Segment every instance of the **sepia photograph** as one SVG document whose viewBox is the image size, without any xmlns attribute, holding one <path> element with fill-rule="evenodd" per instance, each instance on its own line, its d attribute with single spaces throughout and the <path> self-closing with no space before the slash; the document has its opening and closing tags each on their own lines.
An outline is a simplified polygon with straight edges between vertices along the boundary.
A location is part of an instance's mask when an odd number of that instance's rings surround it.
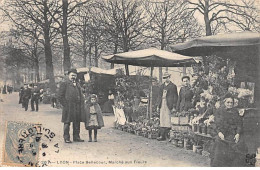
<svg viewBox="0 0 260 170">
<path fill-rule="evenodd" d="M 260 167 L 260 12 L 260 0 L 0 0 L 0 167 Z"/>
</svg>

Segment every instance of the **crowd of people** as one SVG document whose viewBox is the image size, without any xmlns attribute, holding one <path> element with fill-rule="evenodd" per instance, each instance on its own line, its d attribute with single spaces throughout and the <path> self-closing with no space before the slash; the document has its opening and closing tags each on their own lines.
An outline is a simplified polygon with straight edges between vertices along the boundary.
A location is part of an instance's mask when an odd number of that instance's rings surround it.
<svg viewBox="0 0 260 170">
<path fill-rule="evenodd" d="M 194 94 L 191 87 L 190 82 L 190 77 L 185 75 L 182 79 L 183 85 L 180 90 L 178 94 L 176 85 L 170 81 L 170 74 L 166 73 L 163 75 L 164 83 L 160 86 L 160 90 L 158 99 L 157 103 L 158 107 L 157 109 L 160 114 L 160 136 L 156 139 L 160 141 L 166 139 L 168 133 L 171 128 L 171 114 L 176 111 L 178 112 L 187 111 L 192 108 L 197 107 L 198 114 L 204 115 L 214 115 L 214 119 L 216 128 L 216 136 L 214 136 L 215 142 L 212 150 L 211 157 L 211 166 L 246 166 L 245 157 L 247 152 L 247 148 L 244 141 L 243 137 L 242 118 L 239 113 L 236 107 L 235 108 L 234 96 L 228 93 L 221 98 L 221 105 L 217 108 L 207 108 L 206 101 L 204 97 L 200 97 L 199 105 L 195 106 L 192 101 Z"/>
<path fill-rule="evenodd" d="M 186 76 L 182 77 L 183 86 L 180 89 L 178 94 L 177 86 L 170 80 L 171 75 L 167 72 L 163 74 L 164 83 L 159 87 L 157 100 L 155 104 L 160 115 L 160 126 L 159 137 L 156 139 L 160 141 L 166 140 L 171 128 L 171 121 L 172 113 L 187 111 L 194 107 L 198 110 L 198 114 L 203 114 L 214 115 L 217 134 L 215 137 L 214 151 L 211 160 L 211 166 L 243 166 L 242 164 L 243 155 L 247 150 L 241 136 L 243 136 L 242 119 L 234 105 L 234 97 L 229 94 L 225 95 L 222 99 L 223 101 L 221 106 L 210 113 L 206 112 L 208 111 L 205 98 L 201 97 L 196 107 L 192 100 L 194 96 L 194 93 L 190 84 L 190 77 Z M 97 142 L 97 132 L 104 124 L 101 108 L 98 103 L 98 96 L 94 94 L 90 94 L 87 99 L 78 81 L 76 81 L 77 77 L 77 70 L 71 68 L 66 79 L 60 83 L 60 85 L 55 94 L 55 99 L 54 103 L 59 102 L 62 106 L 62 116 L 61 121 L 64 125 L 63 133 L 64 143 L 72 143 L 70 136 L 70 128 L 71 122 L 73 127 L 73 142 L 84 142 L 84 140 L 80 138 L 80 124 L 82 121 L 85 125 L 85 129 L 88 130 L 89 138 L 88 142 Z M 19 96 L 19 103 L 27 112 L 29 101 L 31 102 L 31 111 L 39 111 L 39 103 L 42 93 L 36 84 L 26 84 L 20 89 Z M 106 110 L 112 111 L 111 105 L 113 105 L 114 96 L 110 90 L 109 92 L 108 101 L 105 105 Z M 94 139 L 92 139 L 92 132 L 94 132 Z"/>
<path fill-rule="evenodd" d="M 19 93 L 19 104 L 22 104 L 22 108 L 24 108 L 26 112 L 28 109 L 29 102 L 30 100 L 31 107 L 31 111 L 35 111 L 38 112 L 39 110 L 39 99 L 40 101 L 42 97 L 42 93 L 40 89 L 39 89 L 37 84 L 24 84 L 24 87 L 21 87 Z"/>
<path fill-rule="evenodd" d="M 6 93 L 11 94 L 12 94 L 13 90 L 14 90 L 13 86 L 12 86 L 8 84 L 9 85 L 5 85 L 1 88 L 0 89 L 0 93 L 4 94 L 8 94 Z"/>
</svg>

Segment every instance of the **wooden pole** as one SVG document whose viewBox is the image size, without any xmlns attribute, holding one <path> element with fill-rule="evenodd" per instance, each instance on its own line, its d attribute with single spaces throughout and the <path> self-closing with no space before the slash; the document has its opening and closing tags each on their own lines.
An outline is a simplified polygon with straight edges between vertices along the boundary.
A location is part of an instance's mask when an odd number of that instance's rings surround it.
<svg viewBox="0 0 260 170">
<path fill-rule="evenodd" d="M 153 96 L 152 91 L 152 83 L 153 73 L 154 67 L 151 67 L 150 76 L 151 79 L 150 86 L 149 101 L 149 118 L 153 117 L 152 116 L 152 105 L 153 101 L 152 94 Z"/>
<path fill-rule="evenodd" d="M 126 75 L 129 76 L 129 69 L 128 64 L 125 64 Z"/>
<path fill-rule="evenodd" d="M 110 68 L 113 69 L 114 69 L 114 63 L 111 63 L 111 64 Z"/>
<path fill-rule="evenodd" d="M 186 71 L 186 67 L 184 65 L 183 70 L 183 76 L 187 75 Z"/>
</svg>

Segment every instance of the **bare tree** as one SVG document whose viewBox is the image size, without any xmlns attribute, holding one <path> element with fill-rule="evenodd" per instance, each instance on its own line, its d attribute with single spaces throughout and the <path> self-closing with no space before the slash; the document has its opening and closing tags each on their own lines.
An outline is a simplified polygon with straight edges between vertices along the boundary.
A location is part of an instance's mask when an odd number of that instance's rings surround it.
<svg viewBox="0 0 260 170">
<path fill-rule="evenodd" d="M 10 0 L 5 3 L 5 8 L 2 8 L 8 18 L 16 25 L 25 29 L 26 31 L 27 27 L 23 24 L 29 22 L 33 25 L 35 25 L 39 26 L 41 33 L 42 31 L 44 42 L 44 51 L 45 55 L 46 71 L 46 78 L 51 80 L 50 81 L 50 86 L 53 92 L 56 88 L 55 84 L 54 75 L 52 56 L 51 37 L 52 32 L 51 31 L 52 24 L 54 23 L 52 18 L 49 14 L 49 11 L 56 11 L 57 6 L 55 0 L 51 1 L 45 0 L 30 1 L 22 0 Z"/>
<path fill-rule="evenodd" d="M 141 5 L 142 5 L 140 0 L 106 0 L 104 4 L 99 5 L 103 12 L 101 16 L 106 32 L 108 35 L 109 39 L 111 39 L 115 46 L 114 52 L 118 52 L 118 47 L 121 47 L 122 51 L 126 52 L 131 49 L 135 49 L 141 44 L 145 42 L 143 35 L 147 21 L 145 21 L 145 17 L 142 10 Z"/>
<path fill-rule="evenodd" d="M 44 49 L 43 46 L 40 42 L 41 31 L 40 33 L 37 25 L 28 25 L 27 28 L 27 30 L 22 29 L 20 30 L 11 30 L 11 32 L 12 36 L 16 38 L 17 44 L 23 51 L 27 57 L 27 59 L 31 65 L 32 67 L 35 71 L 36 78 L 36 82 L 39 82 L 40 80 L 39 62 L 43 59 L 40 55 L 44 53 Z"/>
<path fill-rule="evenodd" d="M 212 35 L 218 29 L 222 26 L 227 27 L 227 24 L 234 23 L 232 24 L 237 26 L 243 30 L 248 29 L 247 27 L 250 26 L 245 22 L 250 22 L 250 24 L 255 23 L 259 23 L 259 17 L 257 21 L 254 15 L 253 16 L 251 12 L 256 10 L 260 11 L 256 8 L 256 4 L 255 0 L 230 0 L 232 1 L 224 0 L 197 0 L 197 2 L 192 1 L 188 1 L 190 5 L 189 9 L 193 13 L 196 11 L 203 15 L 204 19 L 205 27 L 206 31 L 206 35 Z"/>
<path fill-rule="evenodd" d="M 81 56 L 83 63 L 82 61 L 82 66 L 85 67 L 87 66 L 87 59 L 88 53 L 90 57 L 88 62 L 90 67 L 91 65 L 91 52 L 92 44 L 91 44 L 89 39 L 90 35 L 90 33 L 88 30 L 88 25 L 89 20 L 87 8 L 81 8 L 78 12 L 77 18 L 75 18 L 75 28 L 73 33 L 72 34 L 72 46 L 73 50 L 72 51 L 75 55 L 80 56 Z M 88 50 L 86 49 L 89 48 Z"/>
<path fill-rule="evenodd" d="M 63 48 L 64 54 L 63 63 L 64 71 L 68 71 L 69 70 L 71 66 L 70 55 L 70 49 L 69 38 L 70 34 L 69 33 L 71 30 L 73 23 L 73 21 L 72 21 L 76 15 L 75 15 L 81 6 L 89 2 L 91 0 L 86 0 L 82 1 L 74 0 L 68 1 L 70 0 L 62 0 L 62 5 L 58 0 L 56 4 L 59 7 L 55 9 L 57 10 L 52 11 L 48 11 L 50 15 L 51 15 L 53 20 L 57 23 L 57 27 L 55 27 L 59 32 L 60 34 L 61 32 L 63 43 Z"/>
<path fill-rule="evenodd" d="M 20 84 L 22 80 L 21 79 L 21 69 L 25 68 L 29 68 L 29 66 L 26 54 L 22 51 L 24 50 L 14 47 L 12 43 L 9 44 L 5 45 L 2 50 L 1 62 L 3 62 L 3 65 L 6 73 L 5 77 L 7 78 L 8 76 L 13 82 L 13 84 Z"/>
<path fill-rule="evenodd" d="M 88 57 L 88 62 L 89 66 L 92 66 L 92 62 L 94 59 L 94 64 L 97 68 L 98 66 L 98 61 L 102 52 L 103 52 L 104 48 L 103 48 L 105 31 L 102 22 L 101 18 L 99 16 L 102 11 L 94 4 L 94 3 L 90 5 L 88 4 L 80 8 L 80 9 L 77 14 L 78 17 L 75 19 L 74 23 L 75 27 L 73 36 L 74 42 L 74 48 L 78 49 L 77 53 L 82 56 L 83 56 L 83 66 L 87 66 L 87 55 Z"/>
<path fill-rule="evenodd" d="M 189 13 L 185 10 L 189 4 L 186 2 L 181 2 L 177 0 L 169 0 L 153 1 L 147 0 L 142 3 L 148 17 L 149 23 L 147 29 L 146 36 L 150 38 L 154 44 L 160 46 L 160 50 L 165 50 L 168 45 L 175 43 L 179 41 L 184 42 L 187 38 L 191 38 L 200 35 L 200 28 L 195 18 Z M 160 66 L 159 71 L 159 80 L 162 81 L 162 69 Z"/>
</svg>

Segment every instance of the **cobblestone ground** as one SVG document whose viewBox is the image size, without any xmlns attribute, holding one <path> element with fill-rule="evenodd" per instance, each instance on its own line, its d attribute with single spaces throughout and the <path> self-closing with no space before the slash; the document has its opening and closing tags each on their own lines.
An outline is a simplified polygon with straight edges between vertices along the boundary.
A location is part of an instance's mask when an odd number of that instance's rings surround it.
<svg viewBox="0 0 260 170">
<path fill-rule="evenodd" d="M 193 166 L 200 167 L 209 166 L 209 159 L 207 158 L 184 149 L 174 147 L 171 143 L 165 141 L 161 142 L 145 138 L 117 130 L 113 128 L 113 124 L 114 116 L 104 116 L 105 127 L 98 131 L 98 142 L 87 142 L 88 138 L 88 134 L 84 127 L 84 123 L 81 123 L 81 138 L 86 141 L 82 143 L 74 143 L 68 144 L 64 143 L 62 135 L 63 133 L 63 125 L 61 122 L 61 110 L 54 108 L 47 104 L 39 104 L 39 112 L 24 111 L 18 103 L 18 93 L 2 95 L 3 102 L 0 103 L 0 135 L 1 153 L 2 153 L 5 136 L 5 127 L 6 121 L 19 121 L 33 123 L 41 123 L 43 127 L 48 128 L 56 134 L 52 142 L 48 144 L 50 147 L 44 150 L 45 155 L 44 157 L 41 150 L 40 162 L 42 165 L 53 166 L 136 166 L 140 167 L 151 166 Z M 56 148 L 52 146 L 58 142 L 59 150 L 58 154 Z M 2 160 L 2 154 L 0 156 L 0 160 Z"/>
</svg>

